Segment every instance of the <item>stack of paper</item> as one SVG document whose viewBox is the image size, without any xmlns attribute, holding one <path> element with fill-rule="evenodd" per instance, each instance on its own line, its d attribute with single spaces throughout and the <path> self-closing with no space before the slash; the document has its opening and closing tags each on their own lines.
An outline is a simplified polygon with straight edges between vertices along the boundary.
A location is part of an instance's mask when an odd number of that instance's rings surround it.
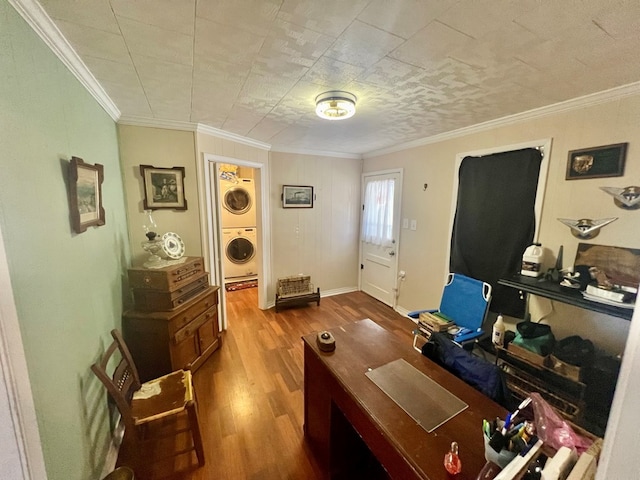
<svg viewBox="0 0 640 480">
<path fill-rule="evenodd" d="M 620 289 L 610 289 L 610 290 L 601 288 L 594 285 L 588 285 L 586 288 L 586 293 L 593 296 L 610 300 L 617 302 L 629 302 L 635 297 L 634 293 Z"/>
</svg>

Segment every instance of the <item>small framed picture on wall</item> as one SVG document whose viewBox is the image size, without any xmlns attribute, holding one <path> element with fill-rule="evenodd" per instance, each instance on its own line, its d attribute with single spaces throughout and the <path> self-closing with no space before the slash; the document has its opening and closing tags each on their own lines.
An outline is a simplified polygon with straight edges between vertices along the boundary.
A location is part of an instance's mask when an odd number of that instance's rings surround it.
<svg viewBox="0 0 640 480">
<path fill-rule="evenodd" d="M 185 198 L 184 185 L 185 170 L 184 167 L 161 168 L 148 165 L 140 165 L 140 172 L 144 182 L 144 210 L 164 209 L 187 210 L 187 202 Z"/>
<path fill-rule="evenodd" d="M 313 208 L 314 197 L 313 190 L 313 186 L 284 185 L 282 196 L 283 208 Z"/>
<path fill-rule="evenodd" d="M 102 202 L 102 185 L 104 177 L 103 166 L 99 164 L 92 165 L 84 162 L 82 158 L 73 156 L 69 165 L 69 192 L 70 214 L 73 228 L 76 233 L 81 233 L 87 230 L 88 226 L 100 226 L 105 224 L 105 213 Z"/>
</svg>

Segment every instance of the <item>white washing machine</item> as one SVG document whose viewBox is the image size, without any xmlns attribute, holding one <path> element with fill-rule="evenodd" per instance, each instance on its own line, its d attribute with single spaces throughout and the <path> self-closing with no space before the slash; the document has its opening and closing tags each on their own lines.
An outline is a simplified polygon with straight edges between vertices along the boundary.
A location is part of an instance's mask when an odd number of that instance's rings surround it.
<svg viewBox="0 0 640 480">
<path fill-rule="evenodd" d="M 224 255 L 224 268 L 225 280 L 236 280 L 240 277 L 255 277 L 257 273 L 256 246 L 257 236 L 256 228 L 222 228 Z"/>
<path fill-rule="evenodd" d="M 222 221 L 221 225 L 223 228 L 242 227 L 256 227 L 255 186 L 253 179 L 243 178 L 238 178 L 233 180 L 220 179 L 220 195 L 222 206 Z"/>
</svg>

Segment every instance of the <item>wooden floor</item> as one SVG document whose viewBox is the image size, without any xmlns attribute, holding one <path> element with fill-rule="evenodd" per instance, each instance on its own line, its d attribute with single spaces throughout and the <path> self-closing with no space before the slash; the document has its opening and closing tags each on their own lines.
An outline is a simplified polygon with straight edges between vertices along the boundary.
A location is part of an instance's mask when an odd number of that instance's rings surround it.
<svg viewBox="0 0 640 480">
<path fill-rule="evenodd" d="M 264 311 L 257 308 L 257 288 L 251 288 L 227 293 L 228 330 L 223 334 L 222 346 L 194 375 L 206 461 L 205 467 L 195 469 L 195 455 L 182 456 L 180 460 L 157 464 L 153 472 L 137 472 L 136 479 L 168 478 L 173 480 L 250 479 L 320 479 L 320 471 L 303 438 L 303 348 L 301 336 L 318 331 L 332 328 L 366 318 L 372 319 L 407 343 L 411 342 L 412 322 L 364 293 L 356 292 L 323 298 L 318 306 L 313 303 L 306 307 L 292 308 L 276 313 L 274 308 Z M 124 446 L 120 451 L 119 464 L 127 464 L 128 452 Z"/>
</svg>

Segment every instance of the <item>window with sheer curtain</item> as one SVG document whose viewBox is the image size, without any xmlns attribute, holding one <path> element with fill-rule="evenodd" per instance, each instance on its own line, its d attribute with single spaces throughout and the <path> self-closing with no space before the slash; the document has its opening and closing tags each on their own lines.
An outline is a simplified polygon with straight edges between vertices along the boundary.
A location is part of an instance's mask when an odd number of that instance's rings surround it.
<svg viewBox="0 0 640 480">
<path fill-rule="evenodd" d="M 395 183 L 393 179 L 369 181 L 366 186 L 364 201 L 364 207 L 361 237 L 362 241 L 376 245 L 387 245 L 392 243 L 393 228 L 394 192 Z"/>
</svg>

